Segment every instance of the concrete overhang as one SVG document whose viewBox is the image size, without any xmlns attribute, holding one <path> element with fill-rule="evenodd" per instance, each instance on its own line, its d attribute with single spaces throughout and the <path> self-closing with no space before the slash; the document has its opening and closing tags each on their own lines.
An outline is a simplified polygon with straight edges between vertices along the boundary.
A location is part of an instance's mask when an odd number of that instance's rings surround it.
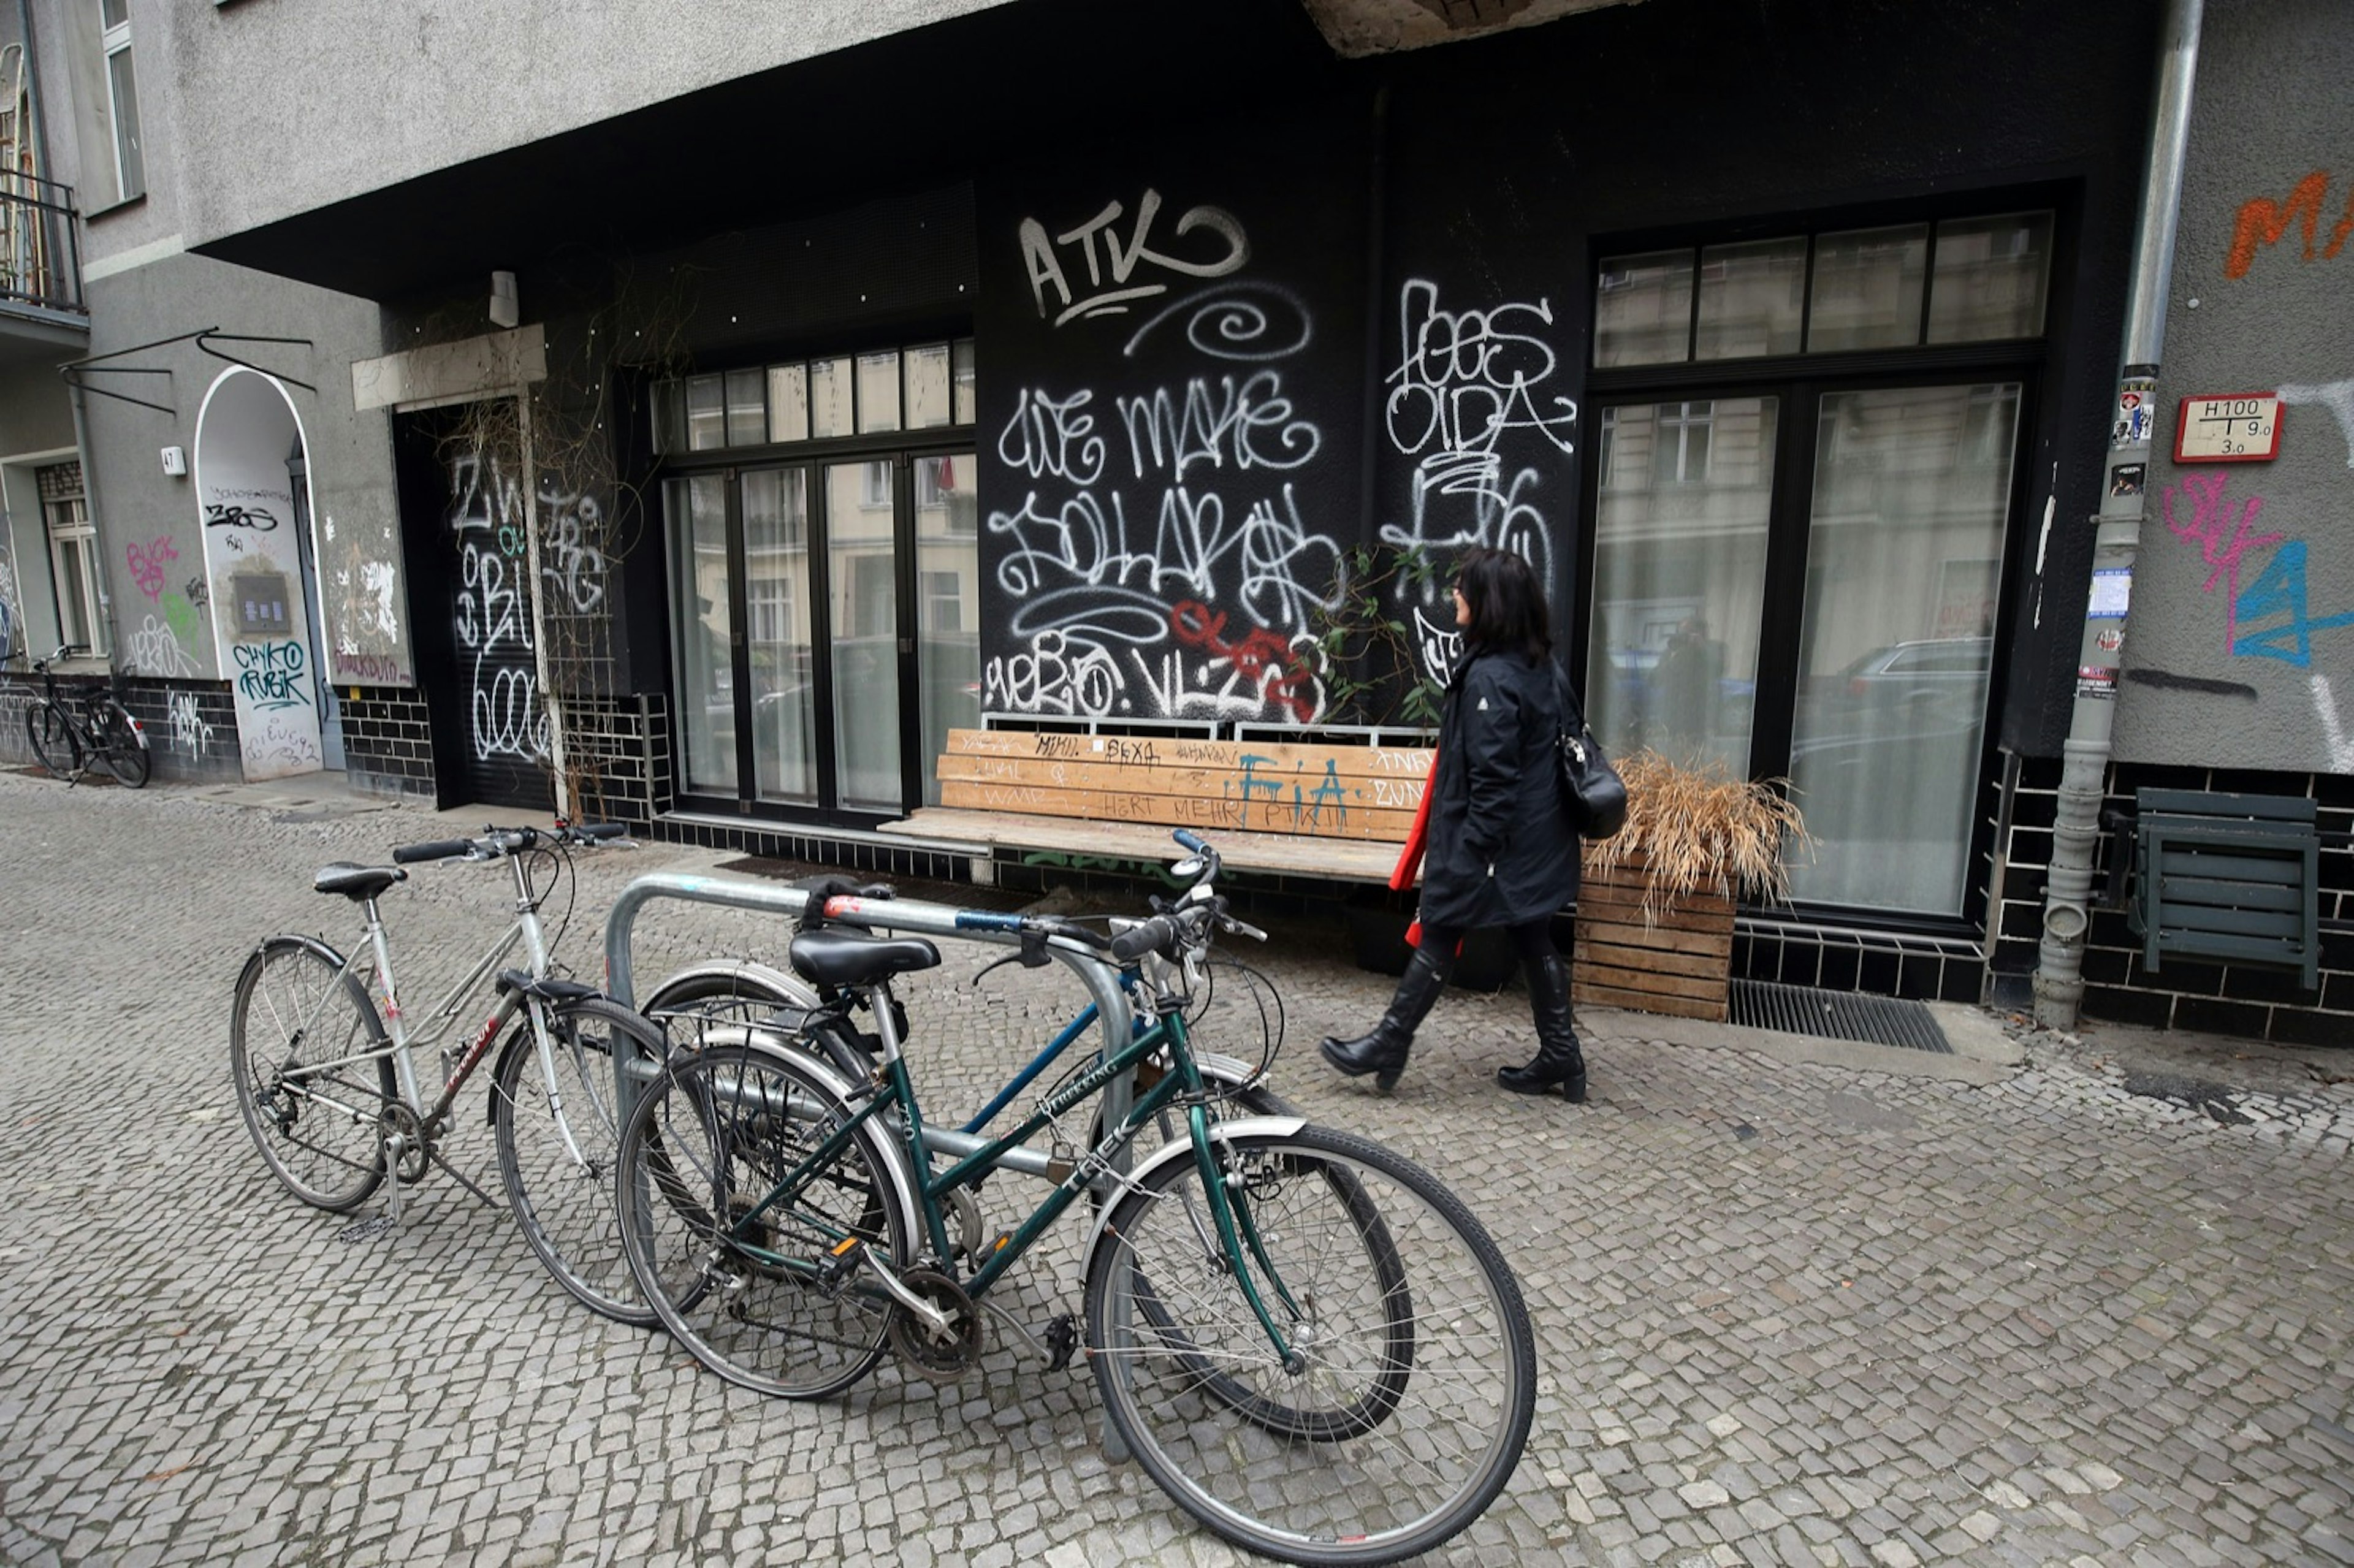
<svg viewBox="0 0 2354 1568">
<path fill-rule="evenodd" d="M 1341 85 L 1343 68 L 1304 9 L 1264 0 L 1021 0 L 736 79 L 189 247 L 195 253 L 366 298 L 389 301 L 532 267 L 562 250 L 593 249 L 612 256 L 683 245 L 710 235 L 957 178 L 1004 163 L 1117 155 L 1120 148 L 1191 130 L 1225 110 L 1262 115 Z"/>
</svg>

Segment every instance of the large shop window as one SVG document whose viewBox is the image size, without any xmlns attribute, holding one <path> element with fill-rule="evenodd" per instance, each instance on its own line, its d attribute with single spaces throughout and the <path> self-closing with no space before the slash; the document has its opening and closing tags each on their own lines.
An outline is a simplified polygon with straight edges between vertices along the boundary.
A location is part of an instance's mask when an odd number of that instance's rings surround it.
<svg viewBox="0 0 2354 1568">
<path fill-rule="evenodd" d="M 1788 776 L 1819 849 L 1792 869 L 1800 902 L 1948 920 L 1967 914 L 1976 797 L 1984 776 L 2003 564 L 2012 536 L 2021 411 L 2038 367 L 2052 218 L 2031 212 L 1615 255 L 1597 270 L 1594 565 L 1586 664 L 1589 710 L 1605 741 L 1756 777 Z"/>
<path fill-rule="evenodd" d="M 782 815 L 893 816 L 938 798 L 928 761 L 943 750 L 948 729 L 979 723 L 978 537 L 971 428 L 975 405 L 970 340 L 774 365 L 688 378 L 656 389 L 656 436 L 675 476 L 664 482 L 682 796 Z"/>
</svg>

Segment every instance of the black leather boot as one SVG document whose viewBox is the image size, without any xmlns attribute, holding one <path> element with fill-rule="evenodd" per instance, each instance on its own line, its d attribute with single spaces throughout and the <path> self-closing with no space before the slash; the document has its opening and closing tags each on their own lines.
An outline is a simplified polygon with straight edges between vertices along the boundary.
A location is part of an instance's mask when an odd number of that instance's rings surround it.
<svg viewBox="0 0 2354 1568">
<path fill-rule="evenodd" d="M 1524 1066 L 1498 1069 L 1497 1082 L 1508 1089 L 1525 1094 L 1545 1094 L 1559 1088 L 1570 1103 L 1582 1104 L 1586 1101 L 1586 1073 L 1581 1049 L 1572 1024 L 1570 984 L 1567 970 L 1558 956 L 1550 956 L 1525 967 L 1539 1049 L 1536 1057 Z"/>
<path fill-rule="evenodd" d="M 1442 994 L 1455 960 L 1453 953 L 1440 954 L 1426 945 L 1416 948 L 1385 1013 L 1369 1034 L 1347 1041 L 1327 1036 L 1321 1043 L 1321 1054 L 1334 1067 L 1350 1075 L 1375 1075 L 1375 1086 L 1384 1093 L 1394 1087 L 1406 1063 L 1415 1031 Z"/>
</svg>

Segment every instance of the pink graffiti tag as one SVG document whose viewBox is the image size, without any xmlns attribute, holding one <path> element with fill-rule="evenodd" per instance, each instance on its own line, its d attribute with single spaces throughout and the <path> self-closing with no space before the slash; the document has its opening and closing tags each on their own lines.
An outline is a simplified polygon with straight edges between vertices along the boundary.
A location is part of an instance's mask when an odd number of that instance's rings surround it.
<svg viewBox="0 0 2354 1568">
<path fill-rule="evenodd" d="M 140 590 L 154 603 L 158 601 L 165 585 L 164 562 L 178 559 L 176 551 L 168 535 L 156 537 L 145 546 L 133 542 L 125 547 L 126 563 Z"/>
<path fill-rule="evenodd" d="M 2213 593 L 2219 580 L 2226 582 L 2226 650 L 2234 647 L 2240 567 L 2248 551 L 2277 544 L 2287 536 L 2281 533 L 2253 535 L 2253 521 L 2264 506 L 2263 498 L 2253 496 L 2236 504 L 2225 494 L 2229 475 L 2222 472 L 2190 472 L 2163 492 L 2161 499 L 2168 527 L 2179 539 L 2198 543 L 2210 571 L 2201 590 Z M 2189 500 L 2191 514 L 2187 521 L 2178 521 L 2175 503 L 2178 493 Z"/>
<path fill-rule="evenodd" d="M 1238 675 L 1256 683 L 1264 697 L 1269 695 L 1288 708 L 1297 722 L 1306 724 L 1315 716 L 1315 704 L 1299 694 L 1299 688 L 1312 680 L 1314 673 L 1298 663 L 1281 637 L 1265 627 L 1256 629 L 1237 643 L 1228 643 L 1222 638 L 1227 617 L 1195 600 L 1184 600 L 1172 607 L 1171 626 L 1180 642 L 1199 648 L 1214 658 L 1227 659 Z"/>
</svg>

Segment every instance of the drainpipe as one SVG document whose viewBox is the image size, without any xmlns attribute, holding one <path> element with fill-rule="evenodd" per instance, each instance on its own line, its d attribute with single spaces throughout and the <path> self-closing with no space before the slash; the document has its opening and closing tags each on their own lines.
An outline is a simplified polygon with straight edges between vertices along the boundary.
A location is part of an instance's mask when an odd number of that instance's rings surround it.
<svg viewBox="0 0 2354 1568">
<path fill-rule="evenodd" d="M 2126 325 L 2094 539 L 2093 584 L 2083 630 L 2070 731 L 2064 746 L 2038 970 L 2033 983 L 2037 1022 L 2060 1031 L 2074 1029 L 2083 993 L 2082 963 L 2090 916 L 2092 888 L 2132 568 L 2137 554 L 2157 427 L 2156 394 L 2177 232 L 2204 0 L 2168 0 L 2164 13 L 2155 107 L 2126 312 Z"/>
</svg>

